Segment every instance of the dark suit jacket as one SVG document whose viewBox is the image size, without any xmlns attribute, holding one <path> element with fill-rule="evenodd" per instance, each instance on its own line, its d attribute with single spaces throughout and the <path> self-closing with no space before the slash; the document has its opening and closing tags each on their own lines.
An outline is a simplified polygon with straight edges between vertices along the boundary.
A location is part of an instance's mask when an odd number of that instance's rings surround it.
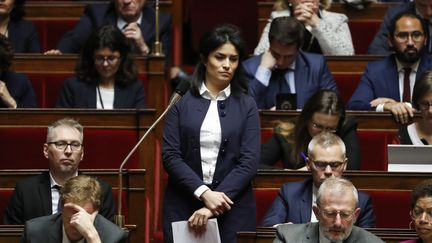
<svg viewBox="0 0 432 243">
<path fill-rule="evenodd" d="M 408 3 L 403 3 L 395 6 L 388 9 L 380 26 L 379 30 L 376 34 L 368 49 L 368 54 L 383 55 L 387 55 L 393 52 L 388 43 L 389 28 L 393 19 L 399 14 L 405 12 L 416 14 L 415 5 L 413 1 Z M 429 36 L 428 22 L 424 19 L 424 24 L 425 28 L 426 36 Z M 425 48 L 425 50 L 430 50 L 429 43 L 430 42 L 426 42 L 429 44 Z"/>
<path fill-rule="evenodd" d="M 336 84 L 327 66 L 324 56 L 318 54 L 308 53 L 300 51 L 296 60 L 294 75 L 295 77 L 295 85 L 297 97 L 297 108 L 302 109 L 304 105 L 309 98 L 311 96 L 319 90 L 326 89 L 337 90 Z M 260 64 L 262 55 L 261 55 L 248 58 L 243 64 L 249 85 L 249 93 L 255 100 L 259 109 L 269 109 L 276 105 L 276 95 L 279 91 L 279 83 L 270 81 L 268 87 L 266 87 L 255 78 L 255 74 Z"/>
<path fill-rule="evenodd" d="M 20 20 L 18 21 L 10 21 L 8 25 L 8 37 L 12 46 L 14 53 L 41 53 L 41 48 L 39 38 L 37 30 L 35 26 L 32 22 L 25 20 Z"/>
<path fill-rule="evenodd" d="M 112 25 L 117 26 L 117 16 L 113 5 L 107 4 L 89 4 L 85 9 L 84 13 L 77 24 L 72 31 L 67 32 L 62 38 L 56 48 L 65 53 L 79 53 L 79 52 L 90 34 L 97 28 L 106 25 Z M 147 45 L 148 45 L 150 49 L 155 40 L 155 11 L 151 8 L 145 5 L 142 10 L 142 21 L 140 25 L 141 31 Z M 159 27 L 160 41 L 163 45 L 164 52 L 168 60 L 170 60 L 171 42 L 171 16 L 163 12 L 159 14 Z"/>
<path fill-rule="evenodd" d="M 278 243 L 282 242 L 287 243 L 296 243 L 300 242 L 305 243 L 319 243 L 319 223 L 308 223 L 306 224 L 289 224 L 281 225 L 277 227 L 276 238 L 272 243 Z M 383 241 L 379 238 L 371 233 L 359 227 L 353 226 L 350 236 L 342 242 L 347 243 L 382 243 Z"/>
<path fill-rule="evenodd" d="M 80 80 L 76 77 L 72 77 L 65 80 L 60 96 L 55 107 L 62 108 L 96 108 L 96 85 L 85 82 Z M 124 87 L 115 84 L 114 97 L 114 108 L 145 108 L 145 96 L 142 81 L 138 80 Z"/>
<path fill-rule="evenodd" d="M 52 204 L 50 182 L 50 177 L 48 171 L 39 175 L 17 182 L 15 189 L 6 207 L 5 211 L 4 220 L 3 219 L 4 224 L 16 224 L 23 225 L 28 220 L 35 218 L 52 214 Z M 113 220 L 114 216 L 114 201 L 111 186 L 99 179 L 102 189 L 102 203 L 99 212 L 101 215 L 108 219 Z"/>
<path fill-rule="evenodd" d="M 267 142 L 261 146 L 260 168 L 272 168 L 279 160 L 283 160 L 282 161 L 284 168 L 293 169 L 297 169 L 306 165 L 304 161 L 296 166 L 294 164 L 291 158 L 291 154 L 293 147 L 293 145 L 287 142 L 286 138 L 284 136 L 275 133 Z M 346 152 L 348 161 L 347 170 L 360 170 L 361 166 L 361 157 L 359 144 L 357 134 L 357 123 L 354 119 L 350 118 L 346 118 L 344 123 L 341 128 L 337 130 L 336 134 L 342 139 L 346 147 Z M 307 155 L 307 150 L 303 152 Z"/>
<path fill-rule="evenodd" d="M 11 72 L 5 72 L 0 75 L 0 80 L 6 83 L 7 88 L 10 94 L 15 100 L 17 104 L 17 108 L 35 108 L 37 105 L 35 94 L 31 83 L 27 76 L 23 74 Z M 0 108 L 6 108 L 5 104 L 0 100 Z"/>
<path fill-rule="evenodd" d="M 276 224 L 291 222 L 295 224 L 310 222 L 312 210 L 312 190 L 313 182 L 312 178 L 304 181 L 288 183 L 284 184 L 281 188 L 275 200 L 267 212 L 262 222 L 262 225 L 267 226 L 272 226 Z M 362 192 L 358 192 L 359 200 L 359 207 L 361 210 L 360 214 L 356 221 L 355 225 L 364 228 L 373 228 L 375 225 L 375 218 L 373 210 L 372 203 L 370 196 Z"/>
<path fill-rule="evenodd" d="M 218 217 L 219 230 L 222 242 L 236 242 L 236 232 L 242 230 L 255 230 L 256 224 L 256 207 L 251 182 L 256 172 L 259 158 L 260 133 L 259 118 L 256 105 L 252 98 L 244 94 L 237 96 L 232 93 L 225 101 L 218 101 L 218 106 L 222 135 L 219 153 L 212 183 L 209 187 L 215 191 L 224 192 L 234 203 L 231 210 Z M 210 100 L 194 96 L 189 91 L 168 113 L 166 118 L 163 139 L 163 159 L 164 167 L 169 175 L 164 201 L 164 239 L 168 242 L 172 241 L 171 222 L 188 219 L 194 211 L 204 206 L 203 202 L 197 199 L 193 194 L 196 189 L 203 184 L 203 177 L 200 150 L 200 128 L 209 108 Z"/>
<path fill-rule="evenodd" d="M 57 213 L 57 214 L 35 218 L 26 222 L 23 234 L 21 239 L 21 243 L 57 243 L 62 242 L 63 233 L 62 228 L 63 223 L 62 221 L 61 214 Z M 117 243 L 126 242 L 128 234 L 123 230 L 116 225 L 111 222 L 100 215 L 97 215 L 94 222 L 94 225 L 99 235 L 101 242 L 106 243 Z"/>
<path fill-rule="evenodd" d="M 348 103 L 348 109 L 355 110 L 376 110 L 370 104 L 371 101 L 379 97 L 391 98 L 399 102 L 400 100 L 399 83 L 399 79 L 396 61 L 394 55 L 390 55 L 384 59 L 368 63 L 357 87 Z M 432 57 L 425 54 L 421 58 L 418 68 L 416 78 L 419 78 L 426 70 L 432 66 Z"/>
</svg>

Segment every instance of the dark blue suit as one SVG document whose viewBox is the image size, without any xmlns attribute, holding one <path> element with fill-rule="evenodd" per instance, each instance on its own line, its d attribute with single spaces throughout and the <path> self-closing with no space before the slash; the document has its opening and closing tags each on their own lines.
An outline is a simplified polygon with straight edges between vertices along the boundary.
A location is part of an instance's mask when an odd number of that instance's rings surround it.
<svg viewBox="0 0 432 243">
<path fill-rule="evenodd" d="M 25 20 L 13 21 L 11 20 L 8 25 L 8 38 L 10 42 L 15 53 L 41 53 L 41 48 L 39 38 L 37 30 L 35 26 L 32 22 Z"/>
<path fill-rule="evenodd" d="M 384 59 L 368 63 L 362 76 L 360 82 L 348 103 L 348 109 L 353 110 L 375 110 L 375 108 L 370 106 L 370 102 L 375 99 L 381 97 L 391 98 L 398 102 L 400 101 L 399 82 L 399 76 L 396 61 L 394 55 L 390 55 Z M 432 57 L 425 54 L 422 57 L 417 70 L 416 78 L 420 77 L 422 73 L 432 66 Z"/>
<path fill-rule="evenodd" d="M 217 218 L 222 242 L 236 242 L 236 232 L 242 230 L 255 230 L 256 224 L 256 204 L 253 194 L 251 181 L 256 173 L 259 158 L 260 142 L 260 134 L 259 117 L 255 102 L 251 97 L 244 94 L 237 96 L 232 93 L 225 101 L 218 101 L 218 108 L 222 135 L 220 148 L 212 184 L 208 186 L 215 191 L 224 192 L 234 203 L 231 209 Z M 163 139 L 163 159 L 164 167 L 169 175 L 168 183 L 165 194 L 163 214 L 164 228 L 164 238 L 166 242 L 172 242 L 171 222 L 183 220 L 187 220 L 194 212 L 204 206 L 203 202 L 197 199 L 193 193 L 199 186 L 204 185 L 200 151 L 200 129 L 209 107 L 211 101 L 201 97 L 197 97 L 188 92 L 168 114 L 166 118 Z"/>
<path fill-rule="evenodd" d="M 272 226 L 276 224 L 291 222 L 295 224 L 310 222 L 312 210 L 312 192 L 313 180 L 309 179 L 304 181 L 287 183 L 282 186 L 275 200 L 267 212 L 262 222 L 262 225 L 267 226 Z M 370 196 L 362 192 L 358 192 L 359 200 L 358 206 L 361 210 L 360 214 L 356 221 L 355 225 L 364 228 L 371 228 L 375 227 L 375 217 Z"/>
<path fill-rule="evenodd" d="M 405 3 L 389 8 L 386 13 L 378 31 L 368 49 L 368 54 L 383 55 L 387 55 L 393 52 L 390 47 L 388 43 L 389 27 L 392 21 L 397 15 L 405 12 L 414 14 L 416 13 L 415 6 L 414 2 L 408 2 L 410 3 Z M 425 50 L 430 52 L 430 46 L 428 40 L 428 44 Z M 424 19 L 424 26 L 426 27 L 428 26 L 428 22 Z M 427 27 L 425 30 L 427 37 L 429 32 L 429 31 Z"/>
<path fill-rule="evenodd" d="M 66 33 L 62 38 L 57 46 L 57 49 L 64 53 L 79 53 L 87 38 L 96 28 L 106 25 L 112 25 L 117 26 L 117 16 L 113 5 L 107 4 L 89 4 L 86 8 L 83 15 L 73 30 Z M 142 20 L 140 25 L 141 31 L 147 45 L 148 45 L 150 49 L 155 40 L 155 11 L 148 6 L 144 6 L 142 10 Z M 171 16 L 165 13 L 160 13 L 159 18 L 159 27 L 160 41 L 163 45 L 164 52 L 168 60 L 170 60 L 171 42 Z"/>
<path fill-rule="evenodd" d="M 97 101 L 96 88 L 96 84 L 85 82 L 74 77 L 65 80 L 65 81 L 56 105 L 59 108 L 96 108 Z M 113 108 L 146 108 L 144 89 L 142 81 L 138 80 L 123 87 L 117 84 L 114 86 L 114 101 Z"/>
<path fill-rule="evenodd" d="M 35 94 L 31 83 L 25 74 L 16 73 L 12 72 L 5 72 L 1 74 L 0 80 L 5 82 L 7 88 L 10 94 L 15 100 L 17 104 L 17 108 L 34 108 L 37 106 Z M 0 108 L 6 108 L 5 104 L 0 100 Z"/>
<path fill-rule="evenodd" d="M 302 109 L 304 105 L 309 98 L 311 96 L 319 90 L 326 89 L 337 90 L 336 84 L 327 66 L 324 56 L 318 54 L 308 53 L 300 51 L 297 56 L 294 74 L 295 78 L 295 85 L 297 97 L 297 108 Z M 249 84 L 249 92 L 256 102 L 259 109 L 269 109 L 276 106 L 276 94 L 279 93 L 279 82 L 272 81 L 271 79 L 267 88 L 255 78 L 255 74 L 260 64 L 262 55 L 249 58 L 243 64 Z"/>
</svg>

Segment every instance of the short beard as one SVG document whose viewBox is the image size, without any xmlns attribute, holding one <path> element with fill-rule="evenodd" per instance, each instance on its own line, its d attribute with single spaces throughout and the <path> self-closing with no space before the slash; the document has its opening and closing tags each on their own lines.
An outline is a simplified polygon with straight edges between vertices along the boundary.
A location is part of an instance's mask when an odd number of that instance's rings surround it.
<svg viewBox="0 0 432 243">
<path fill-rule="evenodd" d="M 404 51 L 402 51 L 395 49 L 395 55 L 398 60 L 405 63 L 412 64 L 418 61 L 420 58 L 422 54 L 423 50 L 423 48 L 419 50 L 418 50 L 414 48 L 408 48 Z M 411 53 L 408 52 L 408 50 L 415 50 L 415 52 Z"/>
</svg>

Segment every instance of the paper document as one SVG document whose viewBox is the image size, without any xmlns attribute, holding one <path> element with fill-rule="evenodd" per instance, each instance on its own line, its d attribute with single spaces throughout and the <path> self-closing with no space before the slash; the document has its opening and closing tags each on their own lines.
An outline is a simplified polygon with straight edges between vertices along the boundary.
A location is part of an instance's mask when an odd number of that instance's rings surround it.
<svg viewBox="0 0 432 243">
<path fill-rule="evenodd" d="M 221 243 L 218 227 L 217 220 L 215 219 L 209 219 L 207 223 L 206 229 L 201 236 L 196 236 L 193 231 L 189 226 L 187 221 L 182 221 L 172 222 L 173 237 L 174 243 Z"/>
</svg>

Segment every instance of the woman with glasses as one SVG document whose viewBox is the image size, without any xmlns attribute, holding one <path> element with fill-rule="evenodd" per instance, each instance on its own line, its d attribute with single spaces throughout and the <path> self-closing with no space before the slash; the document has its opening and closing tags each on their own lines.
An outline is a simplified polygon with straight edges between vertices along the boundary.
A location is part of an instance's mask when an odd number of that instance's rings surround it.
<svg viewBox="0 0 432 243">
<path fill-rule="evenodd" d="M 127 108 L 145 108 L 145 100 L 144 89 L 142 81 L 137 80 L 137 70 L 135 66 L 134 57 L 130 43 L 119 29 L 114 26 L 108 25 L 98 29 L 90 35 L 81 52 L 76 69 L 76 76 L 65 80 L 60 96 L 56 106 L 60 108 L 91 108 L 104 109 Z"/>
<path fill-rule="evenodd" d="M 432 70 L 428 70 L 416 81 L 413 89 L 412 100 L 412 105 L 416 110 L 421 112 L 422 119 L 417 122 L 411 124 L 400 128 L 397 135 L 397 143 L 404 144 L 423 145 L 427 145 L 432 144 L 432 78 Z"/>
<path fill-rule="evenodd" d="M 432 179 L 422 181 L 422 182 L 415 187 L 412 193 L 411 198 L 411 212 L 410 210 L 411 221 L 409 227 L 417 232 L 419 239 L 407 240 L 399 243 L 432 243 Z"/>
<path fill-rule="evenodd" d="M 277 162 L 281 160 L 284 168 L 291 169 L 306 169 L 305 164 L 305 160 L 307 156 L 307 147 L 311 139 L 316 135 L 323 131 L 332 132 L 339 136 L 345 144 L 347 153 L 348 163 L 347 170 L 360 170 L 360 150 L 356 131 L 357 127 L 357 123 L 353 120 L 345 117 L 345 110 L 343 102 L 339 95 L 335 91 L 329 90 L 320 90 L 311 97 L 306 103 L 295 124 L 287 122 L 278 121 L 275 127 L 273 136 L 261 147 L 261 153 L 260 168 L 269 168 L 274 167 Z"/>
</svg>

